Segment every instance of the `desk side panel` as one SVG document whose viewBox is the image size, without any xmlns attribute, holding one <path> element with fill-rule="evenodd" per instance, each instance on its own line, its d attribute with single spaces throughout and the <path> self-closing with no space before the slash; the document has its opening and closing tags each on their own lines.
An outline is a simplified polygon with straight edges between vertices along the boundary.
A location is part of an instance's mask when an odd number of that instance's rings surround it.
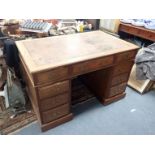
<svg viewBox="0 0 155 155">
<path fill-rule="evenodd" d="M 32 105 L 33 109 L 34 110 L 36 114 L 40 124 L 41 124 L 41 120 L 40 113 L 38 105 L 38 101 L 36 91 L 36 89 L 33 85 L 30 73 L 28 71 L 23 61 L 22 62 L 22 58 L 20 58 L 21 62 L 20 60 L 20 68 L 22 75 L 23 78 L 26 84 L 26 89 L 27 93 Z"/>
</svg>

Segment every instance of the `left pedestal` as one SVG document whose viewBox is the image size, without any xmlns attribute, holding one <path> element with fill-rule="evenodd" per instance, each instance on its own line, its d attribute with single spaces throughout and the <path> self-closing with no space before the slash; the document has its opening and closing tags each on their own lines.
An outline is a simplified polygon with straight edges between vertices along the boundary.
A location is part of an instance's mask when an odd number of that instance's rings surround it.
<svg viewBox="0 0 155 155">
<path fill-rule="evenodd" d="M 71 107 L 70 100 L 71 95 L 70 94 L 71 91 L 70 80 L 65 80 L 65 81 L 49 83 L 41 84 L 35 86 L 33 80 L 32 81 L 32 76 L 33 75 L 29 74 L 25 64 L 21 62 L 21 69 L 23 77 L 26 83 L 28 95 L 30 99 L 34 110 L 36 114 L 41 127 L 42 131 L 45 131 L 52 128 L 57 126 L 68 121 L 72 119 Z"/>
</svg>

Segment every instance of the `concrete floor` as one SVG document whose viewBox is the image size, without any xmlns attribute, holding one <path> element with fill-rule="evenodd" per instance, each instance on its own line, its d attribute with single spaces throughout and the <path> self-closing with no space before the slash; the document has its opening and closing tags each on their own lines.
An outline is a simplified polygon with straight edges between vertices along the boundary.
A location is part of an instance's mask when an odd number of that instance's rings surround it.
<svg viewBox="0 0 155 155">
<path fill-rule="evenodd" d="M 128 95 L 123 99 L 107 106 L 101 105 L 98 100 L 94 99 L 79 106 L 74 109 L 74 113 L 75 115 L 73 120 L 57 127 L 42 133 L 37 122 L 34 123 L 13 134 L 22 135 L 154 135 L 155 133 L 155 90 L 149 92 L 143 95 L 141 95 L 135 91 L 128 87 L 126 91 Z"/>
</svg>

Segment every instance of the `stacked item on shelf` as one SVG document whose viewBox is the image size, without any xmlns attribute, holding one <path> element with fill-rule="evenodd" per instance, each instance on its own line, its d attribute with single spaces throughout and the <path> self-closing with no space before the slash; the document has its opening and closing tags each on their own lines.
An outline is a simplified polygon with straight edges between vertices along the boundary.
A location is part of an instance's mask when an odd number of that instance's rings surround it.
<svg viewBox="0 0 155 155">
<path fill-rule="evenodd" d="M 52 24 L 47 22 L 35 21 L 28 20 L 24 22 L 23 22 L 20 27 L 20 30 L 23 31 L 33 32 L 40 33 L 48 33 L 48 32 L 52 26 Z"/>
<path fill-rule="evenodd" d="M 135 26 L 141 26 L 147 28 L 145 29 L 155 30 L 155 19 L 121 19 L 120 21 L 127 24 L 131 24 Z"/>
<path fill-rule="evenodd" d="M 91 24 L 84 20 L 67 19 L 60 19 L 62 20 L 58 20 L 57 23 L 58 24 L 56 24 L 51 28 L 53 29 L 50 29 L 49 33 L 51 36 L 60 35 L 69 34 L 73 34 L 79 32 L 84 32 L 91 31 L 92 29 L 92 24 Z"/>
<path fill-rule="evenodd" d="M 65 30 L 69 28 L 77 29 L 76 28 L 77 25 L 76 20 L 72 19 L 62 19 L 64 20 L 60 20 L 57 25 L 59 31 L 60 30 Z"/>
<path fill-rule="evenodd" d="M 76 30 L 77 32 L 81 32 L 89 30 L 92 30 L 92 24 L 91 24 L 84 20 L 80 20 L 76 19 L 78 20 L 72 19 L 62 19 L 64 20 L 60 20 L 57 26 L 58 26 L 58 30 L 72 28 Z"/>
</svg>

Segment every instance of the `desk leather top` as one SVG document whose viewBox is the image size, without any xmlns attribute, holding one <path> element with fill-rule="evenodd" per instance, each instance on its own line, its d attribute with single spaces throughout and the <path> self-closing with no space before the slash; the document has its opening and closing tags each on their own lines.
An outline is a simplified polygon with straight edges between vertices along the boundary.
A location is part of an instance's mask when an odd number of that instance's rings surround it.
<svg viewBox="0 0 155 155">
<path fill-rule="evenodd" d="M 21 56 L 28 69 L 31 73 L 54 68 L 61 66 L 63 66 L 76 63 L 82 61 L 88 60 L 100 57 L 111 55 L 117 53 L 138 49 L 139 47 L 133 44 L 127 42 L 108 34 L 101 31 L 93 31 L 91 32 L 81 33 L 59 36 L 51 37 L 36 39 L 26 40 L 20 41 L 16 41 L 17 48 L 19 49 L 20 56 Z"/>
</svg>

